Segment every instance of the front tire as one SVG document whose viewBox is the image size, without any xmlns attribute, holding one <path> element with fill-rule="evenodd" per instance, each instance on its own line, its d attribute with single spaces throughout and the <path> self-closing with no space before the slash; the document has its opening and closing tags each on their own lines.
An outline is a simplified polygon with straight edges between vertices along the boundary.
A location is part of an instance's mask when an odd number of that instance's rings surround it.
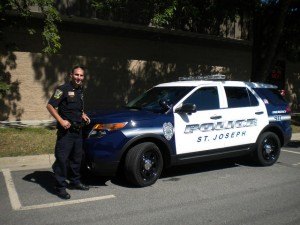
<svg viewBox="0 0 300 225">
<path fill-rule="evenodd" d="M 158 147 L 154 143 L 150 142 L 146 142 L 137 145 L 130 149 L 127 154 L 125 160 L 125 174 L 129 182 L 137 186 L 142 187 L 148 186 L 154 184 L 160 176 L 163 168 L 163 162 L 162 155 Z"/>
<path fill-rule="evenodd" d="M 278 159 L 280 154 L 281 149 L 281 145 L 280 141 L 278 137 L 275 133 L 271 132 L 265 132 L 260 135 L 257 141 L 257 146 L 256 150 L 254 154 L 256 162 L 260 165 L 263 166 L 270 166 L 274 164 Z"/>
</svg>

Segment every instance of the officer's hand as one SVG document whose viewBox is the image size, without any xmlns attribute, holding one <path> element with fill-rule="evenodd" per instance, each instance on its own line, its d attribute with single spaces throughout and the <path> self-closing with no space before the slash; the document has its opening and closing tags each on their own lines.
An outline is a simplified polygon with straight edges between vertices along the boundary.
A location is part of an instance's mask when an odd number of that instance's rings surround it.
<svg viewBox="0 0 300 225">
<path fill-rule="evenodd" d="M 71 125 L 69 121 L 67 120 L 62 120 L 60 124 L 61 124 L 61 126 L 65 129 L 69 129 Z"/>
<path fill-rule="evenodd" d="M 90 118 L 84 113 L 82 114 L 82 118 L 86 123 L 87 124 L 91 123 L 90 122 Z"/>
</svg>

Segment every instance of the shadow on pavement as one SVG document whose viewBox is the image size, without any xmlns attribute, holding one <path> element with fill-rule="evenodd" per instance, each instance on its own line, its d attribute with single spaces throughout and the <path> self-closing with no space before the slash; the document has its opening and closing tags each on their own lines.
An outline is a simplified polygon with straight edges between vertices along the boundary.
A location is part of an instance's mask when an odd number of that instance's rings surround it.
<svg viewBox="0 0 300 225">
<path fill-rule="evenodd" d="M 89 173 L 91 174 L 84 174 L 81 179 L 82 183 L 83 183 L 93 188 L 97 188 L 101 186 L 107 186 L 106 182 L 112 178 L 110 177 L 104 177 L 93 174 Z"/>
<path fill-rule="evenodd" d="M 185 165 L 175 166 L 165 169 L 159 179 L 163 179 L 163 182 L 173 182 L 181 180 L 180 176 L 191 174 L 202 173 L 213 171 L 220 170 L 237 167 L 240 165 L 254 167 L 258 166 L 253 162 L 245 157 L 236 158 L 205 162 Z M 99 188 L 102 186 L 107 186 L 106 182 L 110 180 L 114 184 L 122 187 L 129 188 L 140 188 L 130 184 L 126 179 L 125 176 L 122 172 L 113 177 L 105 177 L 94 174 L 89 173 L 84 175 L 81 180 L 84 184 L 88 185 L 92 188 Z M 48 192 L 52 194 L 56 195 L 55 191 L 54 186 L 56 182 L 53 173 L 49 171 L 36 171 L 32 173 L 25 176 L 22 180 L 35 183 L 39 185 L 43 188 Z"/>
<path fill-rule="evenodd" d="M 210 171 L 221 170 L 229 168 L 237 167 L 239 166 L 235 163 L 243 164 L 239 161 L 241 160 L 233 159 L 229 159 L 225 160 L 221 160 L 204 162 L 192 164 L 176 166 L 167 169 L 163 171 L 163 173 L 160 178 L 171 178 L 172 181 L 176 181 L 181 179 L 180 178 L 174 179 L 174 175 L 175 177 L 189 174 L 202 173 L 208 172 Z"/>
<path fill-rule="evenodd" d="M 36 171 L 23 177 L 23 180 L 30 182 L 35 183 L 39 185 L 43 188 L 48 192 L 54 195 L 56 195 L 55 188 L 54 190 L 55 180 L 54 175 L 52 172 L 48 171 Z"/>
<path fill-rule="evenodd" d="M 30 182 L 35 183 L 39 185 L 49 193 L 55 195 L 56 195 L 55 187 L 56 181 L 54 175 L 54 173 L 50 171 L 34 171 L 34 172 L 23 177 L 23 180 Z M 109 179 L 110 178 L 96 176 L 90 175 L 86 175 L 81 179 L 84 184 L 88 185 L 93 188 L 97 188 L 103 186 L 107 186 L 106 183 Z"/>
<path fill-rule="evenodd" d="M 181 180 L 180 176 L 191 174 L 201 173 L 218 170 L 221 170 L 229 168 L 238 167 L 239 165 L 252 166 L 256 166 L 255 164 L 246 159 L 242 158 L 232 158 L 234 159 L 229 159 L 213 161 L 198 163 L 178 166 L 174 166 L 169 168 L 164 169 L 162 175 L 161 173 L 160 179 L 163 179 L 163 182 L 172 182 L 179 181 Z M 112 183 L 116 185 L 128 188 L 140 188 L 135 186 L 134 186 L 127 182 L 124 175 L 118 175 L 120 176 L 113 177 L 111 180 Z"/>
<path fill-rule="evenodd" d="M 129 183 L 126 179 L 125 175 L 123 174 L 119 174 L 116 176 L 111 178 L 111 183 L 112 183 L 119 186 L 127 188 L 141 188 L 136 186 L 135 186 Z"/>
<path fill-rule="evenodd" d="M 300 141 L 296 140 L 292 140 L 294 141 L 290 141 L 285 147 L 295 148 L 299 148 L 300 146 Z"/>
</svg>

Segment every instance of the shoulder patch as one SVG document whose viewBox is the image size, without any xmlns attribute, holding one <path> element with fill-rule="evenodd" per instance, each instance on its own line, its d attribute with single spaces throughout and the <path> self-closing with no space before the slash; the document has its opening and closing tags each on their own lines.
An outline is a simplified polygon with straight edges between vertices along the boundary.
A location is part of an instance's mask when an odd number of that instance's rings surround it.
<svg viewBox="0 0 300 225">
<path fill-rule="evenodd" d="M 62 95 L 63 93 L 64 92 L 59 89 L 57 89 L 54 95 L 54 98 L 57 99 L 59 99 Z"/>
</svg>

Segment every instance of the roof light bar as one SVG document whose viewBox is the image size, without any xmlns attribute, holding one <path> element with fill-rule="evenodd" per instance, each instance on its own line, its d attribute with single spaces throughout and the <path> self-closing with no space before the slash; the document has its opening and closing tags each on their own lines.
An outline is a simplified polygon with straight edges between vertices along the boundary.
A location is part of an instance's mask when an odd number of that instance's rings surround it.
<svg viewBox="0 0 300 225">
<path fill-rule="evenodd" d="M 178 77 L 179 81 L 186 81 L 203 80 L 224 80 L 226 79 L 226 75 L 218 74 L 214 74 L 216 75 L 202 75 L 196 76 L 182 77 Z"/>
</svg>

